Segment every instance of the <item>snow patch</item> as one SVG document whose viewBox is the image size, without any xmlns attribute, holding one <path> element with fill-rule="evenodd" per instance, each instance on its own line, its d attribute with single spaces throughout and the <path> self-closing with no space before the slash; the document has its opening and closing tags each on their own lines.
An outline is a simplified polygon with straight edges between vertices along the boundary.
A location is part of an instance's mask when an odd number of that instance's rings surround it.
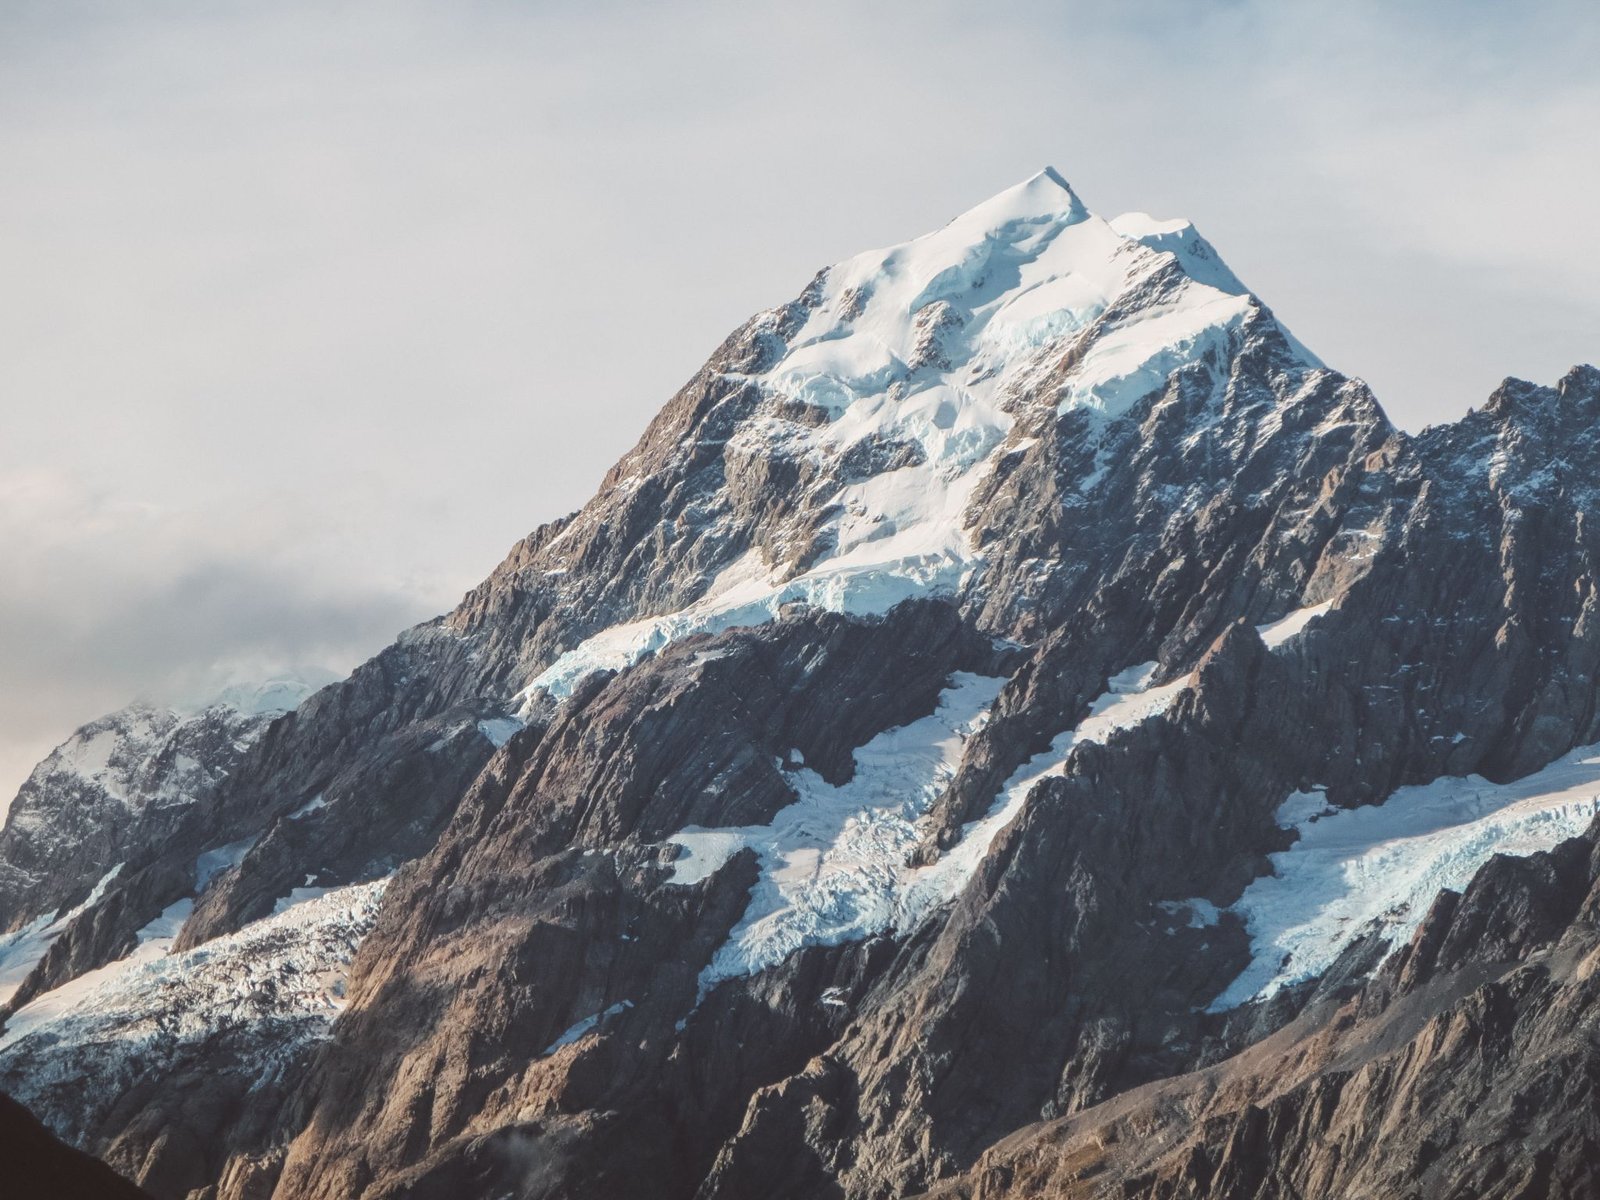
<svg viewBox="0 0 1600 1200">
<path fill-rule="evenodd" d="M 710 877 L 747 844 L 747 836 L 738 828 L 708 829 L 696 826 L 690 826 L 667 838 L 668 842 L 680 848 L 680 853 L 672 862 L 668 882 L 686 886 L 696 884 Z"/>
<path fill-rule="evenodd" d="M 318 793 L 316 796 L 288 815 L 289 820 L 298 821 L 313 813 L 326 808 L 328 803 L 323 793 Z"/>
<path fill-rule="evenodd" d="M 1183 901 L 1167 901 L 1159 902 L 1157 907 L 1170 914 L 1184 919 L 1187 928 L 1197 929 L 1214 927 L 1219 922 L 1221 913 L 1217 906 L 1201 897 Z"/>
<path fill-rule="evenodd" d="M 1116 730 L 1134 727 L 1153 717 L 1164 714 L 1181 693 L 1194 684 L 1193 675 L 1186 675 L 1161 686 L 1151 683 L 1158 669 L 1158 663 L 1148 662 L 1128 668 L 1108 680 L 1108 691 L 1092 702 L 1089 714 L 1075 731 L 1075 744 L 1087 742 L 1102 743 Z"/>
<path fill-rule="evenodd" d="M 99 902 L 109 885 L 121 871 L 123 864 L 118 862 L 101 878 L 82 902 L 69 910 L 43 915 L 26 926 L 0 938 L 0 1004 L 7 1003 L 42 959 L 56 940 L 77 917 Z"/>
<path fill-rule="evenodd" d="M 1273 622 L 1255 627 L 1256 631 L 1268 648 L 1275 650 L 1294 638 L 1306 629 L 1309 624 L 1330 610 L 1335 602 L 1330 600 L 1317 605 L 1300 608 Z"/>
<path fill-rule="evenodd" d="M 543 1051 L 543 1055 L 548 1055 L 565 1046 L 573 1044 L 610 1019 L 633 1007 L 632 1000 L 623 1000 L 598 1013 L 593 1014 L 580 1020 L 570 1027 Z"/>
<path fill-rule="evenodd" d="M 1230 910 L 1242 916 L 1252 941 L 1253 962 L 1209 1007 L 1220 1012 L 1322 974 L 1357 938 L 1374 933 L 1394 947 L 1411 938 L 1440 890 L 1462 890 L 1479 868 L 1495 854 L 1524 855 L 1547 849 L 1584 831 L 1600 809 L 1600 745 L 1581 748 L 1519 781 L 1496 785 L 1478 776 L 1452 777 L 1398 789 L 1382 804 L 1346 810 L 1329 810 L 1319 793 L 1296 793 L 1279 809 L 1279 823 L 1299 830 L 1299 840 L 1287 850 L 1271 856 L 1275 874 L 1255 880 Z"/>
<path fill-rule="evenodd" d="M 135 934 L 139 945 L 159 945 L 163 954 L 175 939 L 192 912 L 194 902 L 192 898 L 185 898 L 171 904 L 160 914 Z"/>
<path fill-rule="evenodd" d="M 1094 342 L 1064 389 L 1057 412 L 1085 408 L 1118 418 L 1151 392 L 1161 389 L 1175 370 L 1211 355 L 1220 357 L 1226 353 L 1229 340 L 1251 311 L 1254 303 L 1249 297 L 1234 297 L 1208 289 L 1212 294 L 1198 304 L 1169 306 L 1165 311 L 1141 312 L 1136 319 L 1103 332 Z"/>
<path fill-rule="evenodd" d="M 109 727 L 98 730 L 86 737 L 73 737 L 57 752 L 62 766 L 81 776 L 88 778 L 98 778 L 104 775 L 110 765 L 112 756 L 122 740 L 118 730 Z"/>
<path fill-rule="evenodd" d="M 196 860 L 195 873 L 195 886 L 197 893 L 203 890 L 214 877 L 239 865 L 255 843 L 256 838 L 252 836 L 229 844 L 203 852 Z M 302 815 L 311 809 L 308 805 L 294 815 Z"/>
<path fill-rule="evenodd" d="M 481 720 L 477 722 L 477 728 L 480 734 L 497 749 L 505 744 L 516 733 L 526 726 L 521 719 L 513 717 L 502 717 Z"/>
<path fill-rule="evenodd" d="M 891 570 L 859 569 L 850 562 L 821 567 L 776 587 L 762 580 L 749 580 L 713 594 L 680 612 L 614 625 L 562 654 L 518 695 L 525 714 L 540 691 L 559 700 L 569 696 L 583 678 L 598 670 L 621 670 L 691 634 L 716 634 L 730 629 L 760 625 L 776 618 L 784 607 L 794 602 L 855 615 L 881 615 L 903 600 L 929 594 L 955 592 L 971 567 L 953 552 L 933 548 L 926 553 L 909 555 Z M 725 574 L 741 573 L 757 560 L 753 551 Z"/>
</svg>

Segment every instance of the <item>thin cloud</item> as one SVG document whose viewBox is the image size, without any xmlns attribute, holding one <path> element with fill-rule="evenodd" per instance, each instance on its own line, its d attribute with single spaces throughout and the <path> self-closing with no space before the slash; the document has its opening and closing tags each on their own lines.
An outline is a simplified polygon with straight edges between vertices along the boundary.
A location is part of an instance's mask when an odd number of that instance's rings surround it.
<svg viewBox="0 0 1600 1200">
<path fill-rule="evenodd" d="M 37 471 L 0 485 L 0 560 L 7 564 L 6 585 L 0 593 L 0 809 L 37 760 L 75 726 L 139 697 L 161 702 L 202 699 L 231 682 L 318 664 L 347 669 L 382 646 L 399 629 L 430 614 L 426 595 L 318 577 L 282 548 L 248 534 L 233 542 L 183 516 L 97 494 L 58 474 Z"/>
</svg>

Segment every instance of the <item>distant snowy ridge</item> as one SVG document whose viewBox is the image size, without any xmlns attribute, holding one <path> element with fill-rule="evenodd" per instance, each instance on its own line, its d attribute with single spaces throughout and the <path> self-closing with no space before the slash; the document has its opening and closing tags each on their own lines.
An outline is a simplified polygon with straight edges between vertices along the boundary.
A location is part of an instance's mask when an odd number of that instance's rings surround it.
<svg viewBox="0 0 1600 1200">
<path fill-rule="evenodd" d="M 185 701 L 169 706 L 143 700 L 82 726 L 40 762 L 29 778 L 36 785 L 52 776 L 75 776 L 98 786 L 106 795 L 134 804 L 175 799 L 199 764 L 180 756 L 163 792 L 152 796 L 141 784 L 168 746 L 180 739 L 182 729 L 218 709 L 246 718 L 272 717 L 291 710 L 334 676 L 327 672 L 310 672 L 305 675 L 286 676 L 249 684 L 233 684 L 199 701 Z M 247 723 L 238 730 L 241 737 L 254 738 L 260 729 Z"/>
<path fill-rule="evenodd" d="M 4 808 L 5 823 L 0 832 L 0 928 L 28 922 L 90 884 L 113 856 L 137 861 L 148 843 L 160 844 L 174 830 L 183 810 L 211 794 L 276 717 L 292 709 L 333 676 L 327 672 L 307 671 L 250 684 L 235 684 L 194 701 L 165 705 L 142 700 L 81 726 L 44 758 Z"/>
</svg>

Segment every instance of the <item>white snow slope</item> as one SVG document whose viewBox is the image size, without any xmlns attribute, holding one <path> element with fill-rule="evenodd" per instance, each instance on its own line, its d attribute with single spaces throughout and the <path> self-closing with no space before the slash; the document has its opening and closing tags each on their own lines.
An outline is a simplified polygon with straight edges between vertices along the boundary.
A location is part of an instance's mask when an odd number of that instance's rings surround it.
<svg viewBox="0 0 1600 1200">
<path fill-rule="evenodd" d="M 1212 346 L 1222 347 L 1256 303 L 1187 222 L 1157 222 L 1139 213 L 1110 223 L 1090 213 L 1057 173 L 1047 169 L 919 239 L 845 260 L 825 272 L 819 302 L 778 363 L 752 380 L 770 393 L 824 408 L 832 419 L 820 429 L 766 417 L 745 422 L 725 447 L 730 460 L 773 453 L 830 459 L 865 441 L 916 444 L 924 461 L 838 488 L 834 548 L 800 575 L 780 581 L 754 550 L 723 573 L 700 601 L 680 612 L 612 626 L 565 654 L 529 683 L 524 696 L 542 690 L 560 699 L 594 669 L 621 668 L 689 633 L 762 623 L 792 600 L 850 613 L 877 614 L 912 596 L 956 590 L 981 564 L 964 530 L 964 514 L 974 489 L 1007 443 L 1020 386 L 1056 367 L 1068 345 L 1076 345 L 1081 358 L 1055 402 L 1115 419 Z M 1163 299 L 1108 318 L 1118 301 L 1176 263 L 1188 273 Z M 1307 370 L 1321 365 L 1302 350 Z"/>
<path fill-rule="evenodd" d="M 1296 793 L 1279 809 L 1279 822 L 1300 832 L 1291 849 L 1272 855 L 1275 874 L 1254 881 L 1230 910 L 1242 916 L 1252 940 L 1253 962 L 1209 1007 L 1219 1012 L 1323 973 L 1356 938 L 1374 932 L 1395 947 L 1411 937 L 1441 889 L 1461 890 L 1494 854 L 1528 855 L 1583 832 L 1600 808 L 1600 745 L 1581 748 L 1517 782 L 1496 785 L 1478 776 L 1445 777 L 1428 784 L 1398 789 L 1382 804 L 1347 810 L 1330 810 L 1319 793 Z"/>
<path fill-rule="evenodd" d="M 127 958 L 42 997 L 13 1015 L 0 1042 L 0 1075 L 7 1089 L 70 1140 L 101 1103 L 111 1103 L 139 1080 L 162 1076 L 184 1057 L 199 1056 L 220 1071 L 230 1068 L 246 1073 L 259 1086 L 274 1079 L 279 1063 L 325 1035 L 342 1006 L 350 962 L 373 922 L 387 879 L 339 889 L 181 954 L 165 954 L 181 914 L 170 911 L 141 933 L 141 947 Z"/>
<path fill-rule="evenodd" d="M 9 1001 L 54 942 L 78 916 L 98 902 L 111 882 L 119 873 L 123 864 L 118 862 L 102 877 L 84 900 L 70 910 L 42 915 L 26 926 L 0 937 L 0 1004 Z"/>
<path fill-rule="evenodd" d="M 1089 716 L 1013 773 L 987 814 L 963 827 L 959 841 L 929 867 L 907 867 L 905 859 L 921 838 L 923 818 L 957 768 L 965 742 L 986 720 L 1003 680 L 957 672 L 933 715 L 883 733 L 855 752 L 855 775 L 836 789 L 806 768 L 789 777 L 801 797 L 764 826 L 684 829 L 667 840 L 681 848 L 670 882 L 687 885 L 701 882 L 746 846 L 758 854 L 761 872 L 744 915 L 701 976 L 702 994 L 721 980 L 767 969 L 803 946 L 857 940 L 894 929 L 908 929 L 961 890 L 976 871 L 997 834 L 1018 815 L 1035 783 L 1061 770 L 1075 745 L 1105 741 L 1113 732 L 1161 715 L 1192 681 L 1189 675 L 1159 687 L 1151 684 L 1155 663 L 1133 667 L 1111 679 L 1109 691 L 1092 703 Z"/>
</svg>

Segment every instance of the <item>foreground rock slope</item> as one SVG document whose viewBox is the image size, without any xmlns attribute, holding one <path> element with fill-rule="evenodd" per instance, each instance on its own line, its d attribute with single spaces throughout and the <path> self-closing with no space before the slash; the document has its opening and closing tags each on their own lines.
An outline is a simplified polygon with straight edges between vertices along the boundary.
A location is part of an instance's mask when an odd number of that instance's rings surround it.
<svg viewBox="0 0 1600 1200">
<path fill-rule="evenodd" d="M 157 826 L 104 805 L 28 803 L 0 836 L 0 917 L 30 946 L 0 1050 L 0 1083 L 158 1195 L 204 1200 L 493 1196 L 1163 1196 L 1587 1194 L 1596 1063 L 1586 1001 L 1600 732 L 1592 479 L 1600 478 L 1600 371 L 1580 366 L 1551 388 L 1508 380 L 1480 411 L 1414 437 L 1393 428 L 1365 386 L 1320 364 L 1184 222 L 1098 218 L 1049 170 L 912 242 L 848 259 L 730 336 L 576 514 L 535 531 L 456 609 L 222 751 L 186 752 L 206 781 Z M 51 839 L 75 846 L 71 875 L 43 883 L 20 847 Z M 84 1077 L 138 1100 L 73 1099 Z"/>
<path fill-rule="evenodd" d="M 58 1200 L 149 1200 L 149 1195 L 92 1158 L 58 1141 L 40 1121 L 10 1098 L 0 1094 L 0 1171 L 4 1172 L 9 1196 Z"/>
</svg>

